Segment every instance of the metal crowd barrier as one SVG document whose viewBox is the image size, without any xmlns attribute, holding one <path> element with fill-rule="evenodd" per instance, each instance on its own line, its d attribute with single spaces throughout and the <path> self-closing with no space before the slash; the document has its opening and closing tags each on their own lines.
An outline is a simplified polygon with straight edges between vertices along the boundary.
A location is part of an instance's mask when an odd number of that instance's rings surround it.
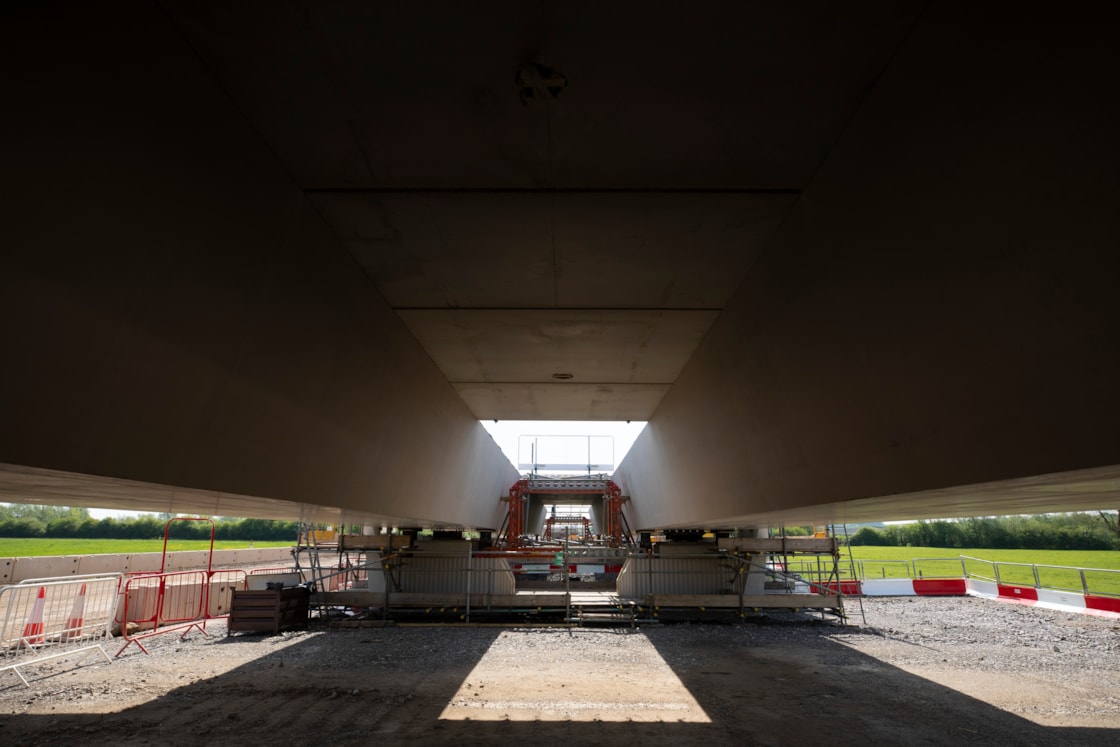
<svg viewBox="0 0 1120 747">
<path fill-rule="evenodd" d="M 67 577 L 63 579 L 30 579 L 14 585 L 0 588 L 0 609 L 4 612 L 0 624 L 0 672 L 13 671 L 25 685 L 30 684 L 20 669 L 33 664 L 81 653 L 79 662 L 99 651 L 108 661 L 112 661 L 101 645 L 112 638 L 112 628 L 122 573 Z"/>
<path fill-rule="evenodd" d="M 121 591 L 121 613 L 116 619 L 125 643 L 114 656 L 119 656 L 133 643 L 145 653 L 149 653 L 141 641 L 151 637 L 171 632 L 182 631 L 180 638 L 184 637 L 192 630 L 197 630 L 208 636 L 206 625 L 208 621 L 228 617 L 233 591 L 247 588 L 247 573 L 242 570 L 199 570 L 135 575 L 126 579 Z"/>
</svg>

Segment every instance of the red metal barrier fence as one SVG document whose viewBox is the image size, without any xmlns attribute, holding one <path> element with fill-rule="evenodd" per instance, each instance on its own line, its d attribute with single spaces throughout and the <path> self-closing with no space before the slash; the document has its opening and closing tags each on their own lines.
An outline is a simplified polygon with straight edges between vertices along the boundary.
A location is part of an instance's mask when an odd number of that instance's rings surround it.
<svg viewBox="0 0 1120 747">
<path fill-rule="evenodd" d="M 247 573 L 243 570 L 201 570 L 136 575 L 128 578 L 122 587 L 120 613 L 117 619 L 125 645 L 116 653 L 119 657 L 133 642 L 144 652 L 149 653 L 141 641 L 154 636 L 177 631 L 184 637 L 193 629 L 206 634 L 207 621 L 228 617 L 232 591 L 246 589 Z"/>
</svg>

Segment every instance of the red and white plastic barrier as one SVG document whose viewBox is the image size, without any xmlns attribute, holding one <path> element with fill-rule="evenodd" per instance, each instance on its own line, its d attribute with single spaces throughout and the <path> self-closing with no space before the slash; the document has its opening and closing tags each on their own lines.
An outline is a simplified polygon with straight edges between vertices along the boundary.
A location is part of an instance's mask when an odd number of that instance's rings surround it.
<svg viewBox="0 0 1120 747">
<path fill-rule="evenodd" d="M 840 583 L 841 591 L 845 595 L 886 596 L 978 596 L 1063 611 L 1079 612 L 1110 617 L 1120 617 L 1120 598 L 1085 595 L 1075 592 L 1000 583 L 975 579 L 900 579 L 867 579 L 860 581 L 845 581 Z M 835 591 L 836 583 L 824 585 L 831 591 Z"/>
<path fill-rule="evenodd" d="M 968 594 L 1061 611 L 1070 611 L 1101 616 L 1120 618 L 1120 598 L 1085 595 L 1073 592 L 994 582 L 975 579 L 967 579 Z"/>
<path fill-rule="evenodd" d="M 963 596 L 967 593 L 965 579 L 919 579 L 901 578 L 899 579 L 866 579 L 858 582 L 860 590 L 855 592 L 843 591 L 847 593 L 861 593 L 865 596 Z"/>
</svg>

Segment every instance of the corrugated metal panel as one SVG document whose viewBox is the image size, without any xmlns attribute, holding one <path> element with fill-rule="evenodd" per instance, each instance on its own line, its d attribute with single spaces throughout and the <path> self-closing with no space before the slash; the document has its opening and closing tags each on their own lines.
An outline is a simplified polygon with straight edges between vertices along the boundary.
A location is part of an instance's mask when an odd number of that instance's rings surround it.
<svg viewBox="0 0 1120 747">
<path fill-rule="evenodd" d="M 466 594 L 469 586 L 472 594 L 515 594 L 515 580 L 507 559 L 501 558 L 469 558 L 465 556 L 429 556 L 417 555 L 403 559 L 399 569 L 400 591 L 410 593 L 455 594 Z"/>
<path fill-rule="evenodd" d="M 651 558 L 631 558 L 627 559 L 618 577 L 617 588 L 619 596 L 626 598 L 641 598 L 648 594 L 717 594 L 730 592 L 739 593 L 746 574 L 740 574 L 734 561 L 721 557 L 687 557 L 659 556 Z"/>
</svg>

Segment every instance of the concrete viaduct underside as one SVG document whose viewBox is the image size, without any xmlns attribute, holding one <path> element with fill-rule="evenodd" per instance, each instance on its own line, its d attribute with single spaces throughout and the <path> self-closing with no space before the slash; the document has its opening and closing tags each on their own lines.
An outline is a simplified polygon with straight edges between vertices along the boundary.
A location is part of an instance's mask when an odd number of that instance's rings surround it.
<svg viewBox="0 0 1120 747">
<path fill-rule="evenodd" d="M 497 527 L 515 473 L 478 419 L 649 420 L 649 425 L 617 472 L 635 529 L 1097 509 L 1120 499 L 1120 30 L 1110 3 L 822 2 L 797 3 L 331 2 L 135 1 L 116 3 L 17 3 L 0 11 L 4 117 L 0 118 L 0 498 L 16 501 L 422 526 Z"/>
</svg>

